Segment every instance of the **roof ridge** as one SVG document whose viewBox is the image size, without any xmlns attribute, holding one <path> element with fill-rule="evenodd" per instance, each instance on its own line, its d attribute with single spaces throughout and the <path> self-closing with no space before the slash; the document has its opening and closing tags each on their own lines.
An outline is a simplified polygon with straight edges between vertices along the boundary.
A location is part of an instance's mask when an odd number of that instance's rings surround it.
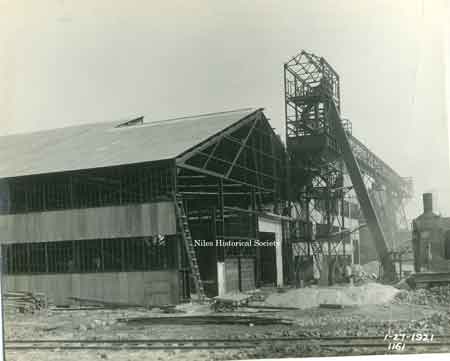
<svg viewBox="0 0 450 361">
<path fill-rule="evenodd" d="M 8 133 L 4 134 L 0 134 L 0 138 L 5 137 L 15 136 L 28 135 L 43 133 L 62 130 L 65 129 L 75 128 L 79 128 L 89 126 L 100 126 L 110 124 L 119 124 L 124 121 L 122 121 L 114 120 L 116 121 L 106 120 L 104 121 L 100 121 L 84 123 L 76 124 L 71 124 L 64 126 L 59 126 L 51 128 L 38 129 L 30 131 L 24 131 Z"/>
<path fill-rule="evenodd" d="M 215 112 L 198 114 L 173 118 L 164 119 L 155 121 L 145 122 L 145 116 L 144 119 L 144 124 L 151 124 L 163 122 L 168 122 L 178 120 L 193 118 L 196 118 L 205 117 L 217 115 L 231 113 L 235 112 L 250 111 L 252 110 L 255 111 L 261 108 L 246 107 L 242 108 L 231 110 L 219 112 Z"/>
<path fill-rule="evenodd" d="M 133 117 L 123 117 L 122 119 L 110 120 L 97 121 L 93 122 L 89 122 L 77 124 L 72 124 L 50 128 L 39 129 L 30 131 L 25 131 L 15 132 L 4 134 L 0 134 L 0 138 L 5 137 L 26 135 L 42 133 L 60 130 L 64 129 L 81 127 L 86 126 L 102 126 L 113 125 L 113 128 L 117 126 L 133 119 Z M 145 122 L 145 115 L 141 115 L 144 119 L 143 125 L 147 125 L 173 121 L 191 118 L 207 117 L 208 116 L 224 114 L 236 112 L 241 112 L 246 110 L 250 111 L 251 110 L 255 111 L 262 108 L 245 107 L 227 111 L 196 114 L 173 118 L 151 121 Z"/>
</svg>

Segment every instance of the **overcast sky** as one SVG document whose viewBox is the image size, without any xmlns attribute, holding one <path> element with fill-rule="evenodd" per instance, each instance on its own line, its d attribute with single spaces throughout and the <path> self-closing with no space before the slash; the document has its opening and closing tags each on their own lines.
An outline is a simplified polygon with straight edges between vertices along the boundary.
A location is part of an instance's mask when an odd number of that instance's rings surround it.
<svg viewBox="0 0 450 361">
<path fill-rule="evenodd" d="M 119 119 L 144 113 L 149 121 L 176 116 L 220 111 L 250 106 L 264 107 L 274 127 L 284 136 L 283 63 L 303 49 L 325 57 L 340 74 L 343 114 L 353 122 L 353 133 L 402 175 L 414 177 L 417 198 L 409 205 L 410 216 L 416 216 L 421 209 L 421 192 L 433 191 L 437 199 L 437 210 L 450 217 L 450 177 L 445 85 L 445 65 L 448 60 L 448 3 L 442 0 L 417 1 L 413 0 L 269 1 L 156 1 L 0 0 L 0 134 Z"/>
</svg>

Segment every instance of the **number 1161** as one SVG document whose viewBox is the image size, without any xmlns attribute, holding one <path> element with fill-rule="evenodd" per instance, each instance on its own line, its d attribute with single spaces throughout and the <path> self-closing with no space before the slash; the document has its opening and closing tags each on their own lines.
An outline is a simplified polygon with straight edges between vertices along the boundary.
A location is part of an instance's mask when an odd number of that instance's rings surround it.
<svg viewBox="0 0 450 361">
<path fill-rule="evenodd" d="M 405 343 L 399 342 L 395 342 L 393 343 L 389 343 L 388 346 L 388 350 L 401 351 L 403 351 L 405 348 Z"/>
</svg>

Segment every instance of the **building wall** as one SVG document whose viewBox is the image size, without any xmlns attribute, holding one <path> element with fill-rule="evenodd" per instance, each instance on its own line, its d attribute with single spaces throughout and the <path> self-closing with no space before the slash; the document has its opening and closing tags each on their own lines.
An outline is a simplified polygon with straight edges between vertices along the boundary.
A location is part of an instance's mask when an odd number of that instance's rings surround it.
<svg viewBox="0 0 450 361">
<path fill-rule="evenodd" d="M 106 238 L 137 237 L 161 234 L 171 235 L 176 233 L 176 220 L 173 202 L 160 202 L 121 206 L 106 207 L 53 211 L 8 215 L 0 215 L 0 239 L 2 243 L 39 242 Z"/>
<path fill-rule="evenodd" d="M 131 205 L 29 213 L 0 216 L 0 239 L 2 244 L 67 241 L 68 240 L 115 239 L 134 237 L 144 237 L 161 234 L 166 235 L 176 235 L 176 220 L 173 202 L 159 202 Z M 21 274 L 6 275 L 4 288 L 8 291 L 20 291 L 43 292 L 57 304 L 68 304 L 70 297 L 88 298 L 114 302 L 122 302 L 141 305 L 179 303 L 179 285 L 178 272 L 174 270 L 149 271 L 90 273 Z"/>
<path fill-rule="evenodd" d="M 49 300 L 57 305 L 68 305 L 73 302 L 68 297 L 73 297 L 114 302 L 126 303 L 143 306 L 154 305 L 175 304 L 179 302 L 179 281 L 178 272 L 174 270 L 166 271 L 126 272 L 102 273 L 66 274 L 26 275 L 6 275 L 3 279 L 5 291 L 28 291 L 45 293 Z"/>
</svg>

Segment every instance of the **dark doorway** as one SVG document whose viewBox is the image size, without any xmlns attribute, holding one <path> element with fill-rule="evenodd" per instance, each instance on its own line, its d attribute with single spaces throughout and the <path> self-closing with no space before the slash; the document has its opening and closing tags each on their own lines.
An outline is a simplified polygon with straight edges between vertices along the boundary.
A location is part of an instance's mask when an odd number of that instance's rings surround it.
<svg viewBox="0 0 450 361">
<path fill-rule="evenodd" d="M 266 247 L 258 247 L 257 251 L 259 254 L 258 260 L 259 265 L 258 284 L 275 285 L 276 283 L 276 247 L 268 246 Z M 259 232 L 259 241 L 275 241 L 275 233 L 269 232 Z"/>
<path fill-rule="evenodd" d="M 215 244 L 215 234 L 214 225 L 212 221 L 212 217 L 207 218 L 208 215 L 205 211 L 206 215 L 202 219 L 196 220 L 189 220 L 189 224 L 192 237 L 199 267 L 201 277 L 205 292 L 208 297 L 214 297 L 218 295 L 217 272 L 217 250 Z"/>
</svg>

